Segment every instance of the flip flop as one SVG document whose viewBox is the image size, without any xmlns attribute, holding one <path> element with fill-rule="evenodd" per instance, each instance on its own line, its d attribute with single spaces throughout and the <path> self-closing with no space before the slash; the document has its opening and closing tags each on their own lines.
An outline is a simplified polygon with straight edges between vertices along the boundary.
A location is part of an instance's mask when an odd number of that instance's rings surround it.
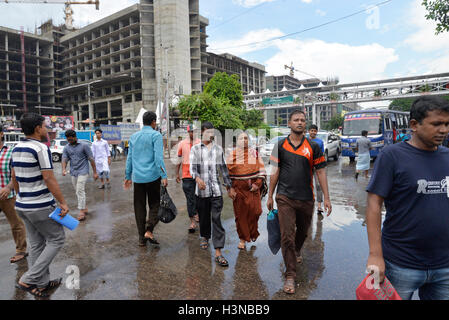
<svg viewBox="0 0 449 320">
<path fill-rule="evenodd" d="M 36 285 L 31 285 L 28 287 L 26 287 L 18 283 L 15 286 L 15 287 L 31 294 L 37 297 L 39 297 L 44 298 L 50 296 L 45 292 L 45 288 L 44 290 L 39 290 Z M 33 291 L 34 289 L 38 289 L 34 291 Z"/>
<path fill-rule="evenodd" d="M 13 257 L 10 258 L 10 262 L 13 263 L 19 262 L 20 261 L 26 258 L 29 254 L 27 253 L 19 253 L 17 254 Z M 16 257 L 22 257 L 18 259 L 17 259 L 13 261 L 13 259 Z"/>
<path fill-rule="evenodd" d="M 62 278 L 58 278 L 50 281 L 49 282 L 44 290 L 45 291 L 51 290 L 56 288 L 60 286 L 62 282 L 63 279 Z"/>
</svg>

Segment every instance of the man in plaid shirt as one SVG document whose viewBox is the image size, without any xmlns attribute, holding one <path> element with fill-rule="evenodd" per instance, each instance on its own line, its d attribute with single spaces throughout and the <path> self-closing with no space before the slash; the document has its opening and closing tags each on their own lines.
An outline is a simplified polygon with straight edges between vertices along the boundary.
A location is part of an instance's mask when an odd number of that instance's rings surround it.
<svg viewBox="0 0 449 320">
<path fill-rule="evenodd" d="M 26 251 L 27 246 L 26 237 L 26 229 L 24 223 L 17 214 L 15 210 L 15 193 L 13 183 L 11 177 L 12 172 L 11 167 L 12 152 L 13 148 L 4 145 L 4 135 L 1 124 L 0 127 L 0 201 L 0 208 L 4 213 L 11 227 L 11 229 L 16 246 L 16 255 L 11 258 L 9 262 L 13 263 L 17 262 L 27 257 L 29 255 Z"/>
<path fill-rule="evenodd" d="M 201 242 L 200 245 L 202 249 L 207 249 L 209 245 L 208 241 L 211 237 L 211 219 L 213 229 L 212 238 L 215 251 L 215 260 L 219 265 L 224 267 L 228 266 L 228 262 L 222 255 L 221 250 L 224 246 L 225 242 L 225 231 L 221 222 L 221 213 L 223 206 L 223 200 L 219 177 L 219 171 L 221 171 L 228 194 L 231 190 L 231 181 L 229 175 L 222 148 L 214 143 L 213 139 L 214 135 L 214 128 L 211 123 L 206 122 L 201 126 L 202 138 L 201 143 L 193 146 L 190 155 L 190 172 L 193 178 L 196 182 L 196 187 L 197 205 L 199 214 Z"/>
</svg>

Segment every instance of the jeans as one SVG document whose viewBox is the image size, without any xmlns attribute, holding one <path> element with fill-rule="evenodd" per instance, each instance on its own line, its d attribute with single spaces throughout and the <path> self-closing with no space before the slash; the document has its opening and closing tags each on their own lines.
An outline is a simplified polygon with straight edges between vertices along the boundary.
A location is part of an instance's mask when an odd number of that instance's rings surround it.
<svg viewBox="0 0 449 320">
<path fill-rule="evenodd" d="M 403 300 L 409 300 L 412 298 L 414 291 L 418 290 L 419 298 L 422 300 L 449 300 L 449 268 L 436 269 L 420 270 L 404 268 L 385 260 L 385 267 L 386 265 L 385 275 L 390 281 Z"/>
</svg>

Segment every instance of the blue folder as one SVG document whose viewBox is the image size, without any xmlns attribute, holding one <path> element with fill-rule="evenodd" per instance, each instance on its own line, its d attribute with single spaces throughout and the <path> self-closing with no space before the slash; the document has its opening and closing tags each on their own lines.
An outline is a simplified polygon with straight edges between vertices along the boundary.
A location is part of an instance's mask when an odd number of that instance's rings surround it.
<svg viewBox="0 0 449 320">
<path fill-rule="evenodd" d="M 60 208 L 56 208 L 49 216 L 49 217 L 67 228 L 71 230 L 73 230 L 79 225 L 79 221 L 68 214 L 62 218 L 58 215 L 62 212 Z"/>
</svg>

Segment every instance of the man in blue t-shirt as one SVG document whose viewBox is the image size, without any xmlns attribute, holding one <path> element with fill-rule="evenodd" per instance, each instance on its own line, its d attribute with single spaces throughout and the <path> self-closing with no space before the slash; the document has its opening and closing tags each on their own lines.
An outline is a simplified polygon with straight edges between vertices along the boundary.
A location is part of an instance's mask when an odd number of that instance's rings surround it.
<svg viewBox="0 0 449 320">
<path fill-rule="evenodd" d="M 368 194 L 366 218 L 370 252 L 366 269 L 381 283 L 387 277 L 402 299 L 411 299 L 415 290 L 419 290 L 419 298 L 425 300 L 434 299 L 449 300 L 449 192 L 447 183 L 449 182 L 449 149 L 440 146 L 449 131 L 449 102 L 437 97 L 420 97 L 413 103 L 410 113 L 410 126 L 413 133 L 410 141 L 389 146 L 380 153 L 375 163 L 372 177 L 367 189 Z M 382 205 L 385 201 L 386 212 L 385 219 L 381 233 Z"/>
<path fill-rule="evenodd" d="M 316 189 L 317 209 L 318 217 L 322 219 L 323 218 L 322 211 L 323 193 L 321 189 L 320 185 L 318 182 L 316 174 L 314 174 L 314 177 Z M 317 143 L 319 146 L 321 150 L 322 154 L 324 154 L 324 143 L 321 139 L 317 138 L 318 128 L 315 124 L 311 124 L 309 128 L 309 136 L 312 141 Z"/>
</svg>

